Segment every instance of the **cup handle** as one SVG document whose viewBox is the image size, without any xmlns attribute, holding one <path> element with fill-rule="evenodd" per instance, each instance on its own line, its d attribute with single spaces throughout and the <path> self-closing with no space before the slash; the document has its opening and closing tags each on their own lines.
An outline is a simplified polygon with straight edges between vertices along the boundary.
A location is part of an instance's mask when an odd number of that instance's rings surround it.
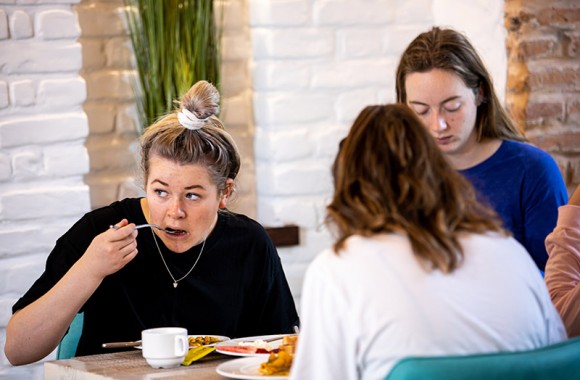
<svg viewBox="0 0 580 380">
<path fill-rule="evenodd" d="M 189 347 L 189 341 L 187 337 L 180 335 L 179 335 L 175 337 L 175 353 L 177 356 L 181 356 L 185 355 L 188 351 Z"/>
</svg>

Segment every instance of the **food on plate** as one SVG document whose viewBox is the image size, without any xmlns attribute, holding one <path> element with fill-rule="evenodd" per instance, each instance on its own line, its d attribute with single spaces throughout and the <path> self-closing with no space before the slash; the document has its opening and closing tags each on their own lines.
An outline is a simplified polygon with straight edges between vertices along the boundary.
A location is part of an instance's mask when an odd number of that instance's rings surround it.
<svg viewBox="0 0 580 380">
<path fill-rule="evenodd" d="M 206 356 L 210 353 L 214 351 L 215 351 L 215 347 L 197 346 L 199 347 L 196 347 L 190 348 L 184 359 L 182 363 L 182 365 L 187 366 L 196 361 Z"/>
<path fill-rule="evenodd" d="M 279 349 L 278 353 L 272 352 L 269 356 L 267 361 L 260 364 L 259 371 L 260 375 L 271 376 L 275 375 L 282 376 L 286 376 L 289 374 L 293 359 L 298 336 L 294 335 L 292 336 L 286 336 L 283 338 L 283 342 Z"/>
<path fill-rule="evenodd" d="M 284 336 L 282 344 L 279 348 L 281 351 L 285 351 L 293 355 L 296 347 L 298 337 L 299 336 L 295 335 Z"/>
<path fill-rule="evenodd" d="M 278 352 L 278 348 L 276 348 L 268 342 L 263 340 L 256 340 L 252 341 L 244 341 L 238 342 L 238 345 L 234 346 L 228 346 L 220 345 L 218 350 L 235 353 L 252 355 L 253 354 L 267 354 L 273 352 Z"/>
<path fill-rule="evenodd" d="M 229 352 L 243 354 L 254 354 L 258 353 L 257 351 L 257 347 L 253 346 L 241 346 L 237 345 L 239 346 L 219 346 L 219 350 Z"/>
<path fill-rule="evenodd" d="M 260 349 L 262 349 L 268 352 L 271 352 L 274 348 L 271 344 L 263 340 L 256 340 L 252 342 L 245 342 L 247 341 L 239 342 L 240 347 L 241 346 L 246 346 L 255 347 L 259 350 Z"/>
<path fill-rule="evenodd" d="M 266 376 L 271 376 L 275 375 L 282 376 L 288 376 L 292 363 L 293 358 L 293 354 L 290 354 L 285 351 L 280 351 L 277 353 L 271 353 L 269 356 L 268 361 L 260 364 L 259 371 L 260 374 Z"/>
<path fill-rule="evenodd" d="M 202 346 L 204 345 L 216 343 L 221 341 L 221 339 L 217 337 L 211 336 L 189 336 L 189 348 Z"/>
</svg>

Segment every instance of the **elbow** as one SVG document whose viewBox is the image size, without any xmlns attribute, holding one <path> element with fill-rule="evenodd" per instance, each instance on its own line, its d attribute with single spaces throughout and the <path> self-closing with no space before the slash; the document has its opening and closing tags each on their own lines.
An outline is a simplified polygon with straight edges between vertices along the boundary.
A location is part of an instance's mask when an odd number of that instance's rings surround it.
<svg viewBox="0 0 580 380">
<path fill-rule="evenodd" d="M 39 360 L 43 359 L 43 357 L 31 357 L 22 352 L 19 352 L 19 350 L 14 349 L 7 344 L 4 349 L 4 353 L 9 363 L 13 366 L 19 366 L 33 363 Z"/>
<path fill-rule="evenodd" d="M 25 360 L 21 357 L 23 356 L 17 354 L 12 346 L 7 339 L 6 344 L 4 348 L 4 353 L 9 363 L 14 366 L 19 366 L 21 365 L 30 364 L 30 362 Z"/>
<path fill-rule="evenodd" d="M 44 358 L 44 356 L 39 356 L 40 352 L 35 352 L 36 347 L 29 346 L 20 344 L 19 340 L 10 333 L 9 329 L 7 329 L 6 334 L 6 339 L 4 349 L 4 353 L 9 363 L 14 366 L 19 366 L 33 363 Z"/>
</svg>

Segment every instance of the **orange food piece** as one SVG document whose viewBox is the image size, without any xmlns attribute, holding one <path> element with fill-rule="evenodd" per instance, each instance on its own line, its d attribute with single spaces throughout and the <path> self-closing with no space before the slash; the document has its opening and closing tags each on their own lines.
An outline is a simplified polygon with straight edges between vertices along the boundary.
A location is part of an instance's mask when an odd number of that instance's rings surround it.
<svg viewBox="0 0 580 380">
<path fill-rule="evenodd" d="M 287 376 L 289 373 L 292 365 L 297 338 L 297 336 L 292 336 L 283 338 L 283 344 L 279 347 L 279 351 L 276 353 L 271 353 L 266 362 L 260 364 L 259 371 L 260 375 L 269 376 L 277 375 L 280 376 Z"/>
</svg>

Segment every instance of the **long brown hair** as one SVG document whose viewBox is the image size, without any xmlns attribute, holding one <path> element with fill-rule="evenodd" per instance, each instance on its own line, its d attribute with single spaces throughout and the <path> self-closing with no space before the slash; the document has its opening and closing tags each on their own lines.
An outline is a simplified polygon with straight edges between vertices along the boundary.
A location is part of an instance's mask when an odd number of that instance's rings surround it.
<svg viewBox="0 0 580 380">
<path fill-rule="evenodd" d="M 407 103 L 407 97 L 405 82 L 408 75 L 415 72 L 427 72 L 433 69 L 440 69 L 452 72 L 459 76 L 467 87 L 472 89 L 477 96 L 479 87 L 482 91 L 482 103 L 478 106 L 476 127 L 478 142 L 485 138 L 494 138 L 522 141 L 526 141 L 523 132 L 517 128 L 507 112 L 502 106 L 495 92 L 492 79 L 475 48 L 465 36 L 455 30 L 433 27 L 432 29 L 417 36 L 408 46 L 402 55 L 396 73 L 396 88 L 397 102 Z"/>
<path fill-rule="evenodd" d="M 236 179 L 241 163 L 240 155 L 236 145 L 231 137 L 224 129 L 223 122 L 216 116 L 219 112 L 219 93 L 213 85 L 206 81 L 199 81 L 193 85 L 187 93 L 183 95 L 178 104 L 179 108 L 163 117 L 146 129 L 141 139 L 141 167 L 144 177 L 144 181 L 146 185 L 149 172 L 149 161 L 151 154 L 157 154 L 164 158 L 172 160 L 181 164 L 202 164 L 207 168 L 214 183 L 218 189 L 218 194 L 222 194 L 226 189 L 226 182 L 227 178 Z M 179 121 L 178 112 L 184 109 L 188 110 L 201 120 L 202 126 L 197 129 L 188 129 Z"/>
<path fill-rule="evenodd" d="M 451 166 L 414 112 L 404 104 L 367 106 L 357 117 L 348 135 L 342 142 L 333 166 L 333 174 L 335 190 L 331 203 L 327 207 L 327 224 L 335 229 L 338 236 L 333 248 L 338 255 L 347 238 L 353 235 L 372 236 L 376 234 L 393 232 L 407 235 L 410 240 L 414 254 L 430 268 L 436 268 L 446 272 L 454 271 L 464 256 L 459 240 L 459 234 L 463 232 L 482 233 L 493 231 L 506 234 L 495 212 L 477 202 L 475 192 L 471 184 Z"/>
</svg>

